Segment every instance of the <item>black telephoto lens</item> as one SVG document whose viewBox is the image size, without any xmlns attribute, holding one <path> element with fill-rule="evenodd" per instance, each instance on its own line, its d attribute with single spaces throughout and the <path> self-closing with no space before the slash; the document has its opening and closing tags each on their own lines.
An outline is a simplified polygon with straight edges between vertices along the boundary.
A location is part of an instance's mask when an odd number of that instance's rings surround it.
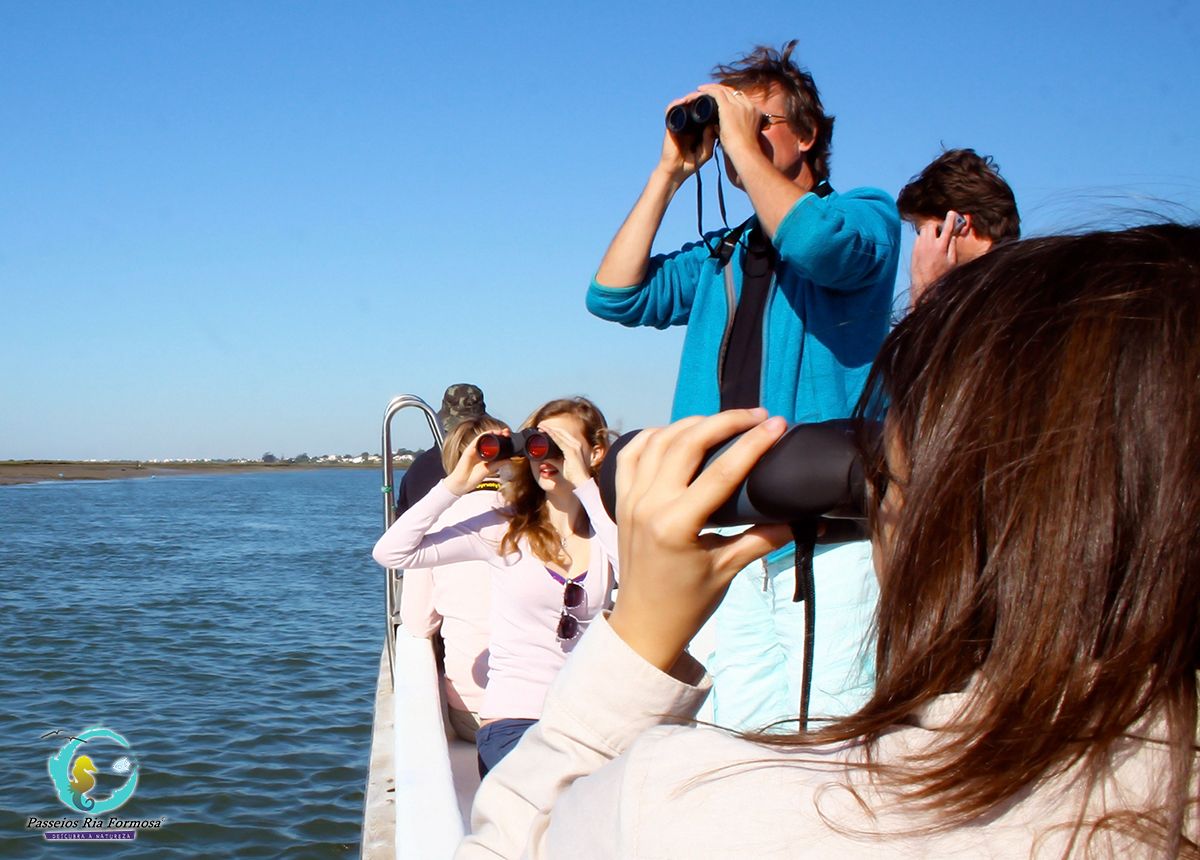
<svg viewBox="0 0 1200 860">
<path fill-rule="evenodd" d="M 859 438 L 876 445 L 880 432 L 878 423 L 841 419 L 817 423 L 795 425 L 762 456 L 739 487 L 708 519 L 707 527 L 774 523 L 793 523 L 813 520 L 866 522 L 865 480 L 858 447 Z M 605 508 L 615 518 L 616 504 L 615 475 L 619 451 L 639 432 L 633 431 L 622 436 L 612 445 L 601 467 L 598 482 Z M 707 453 L 698 474 L 736 441 L 736 437 Z M 830 534 L 842 532 L 829 528 Z"/>
</svg>

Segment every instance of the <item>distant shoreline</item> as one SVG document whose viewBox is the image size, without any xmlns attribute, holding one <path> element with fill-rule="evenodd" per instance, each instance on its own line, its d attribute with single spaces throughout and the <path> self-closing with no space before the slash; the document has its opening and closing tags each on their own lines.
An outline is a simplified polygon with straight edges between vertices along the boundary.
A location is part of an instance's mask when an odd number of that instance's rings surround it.
<svg viewBox="0 0 1200 860">
<path fill-rule="evenodd" d="M 0 486 L 46 482 L 161 477 L 190 475 L 247 473 L 277 471 L 312 471 L 336 469 L 368 469 L 379 468 L 379 464 L 305 463 L 224 463 L 220 462 L 172 463 L 150 463 L 135 461 L 108 461 L 100 462 L 31 460 L 27 461 L 0 461 Z"/>
</svg>

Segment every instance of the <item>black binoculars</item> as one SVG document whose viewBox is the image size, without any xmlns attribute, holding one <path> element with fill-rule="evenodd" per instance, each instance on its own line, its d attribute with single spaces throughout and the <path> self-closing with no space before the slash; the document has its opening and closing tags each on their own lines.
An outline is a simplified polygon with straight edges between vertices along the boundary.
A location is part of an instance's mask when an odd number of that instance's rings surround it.
<svg viewBox="0 0 1200 860">
<path fill-rule="evenodd" d="M 476 444 L 477 455 L 483 460 L 489 462 L 523 456 L 533 460 L 562 457 L 562 451 L 549 435 L 535 428 L 527 428 L 509 436 L 493 433 L 481 435 Z"/>
<path fill-rule="evenodd" d="M 665 120 L 667 129 L 679 138 L 687 140 L 698 140 L 706 127 L 718 123 L 718 106 L 714 97 L 707 95 L 702 95 L 695 99 L 673 107 L 667 112 Z"/>
<path fill-rule="evenodd" d="M 799 424 L 792 427 L 762 456 L 736 490 L 709 518 L 706 527 L 783 523 L 790 524 L 823 519 L 864 521 L 866 517 L 866 482 L 859 452 L 860 436 L 871 445 L 878 441 L 880 424 L 849 419 L 839 419 L 819 423 Z M 618 453 L 640 430 L 622 436 L 614 443 L 601 467 L 598 480 L 603 501 L 611 517 L 616 518 L 616 494 L 615 481 Z M 698 475 L 740 437 L 735 437 L 707 453 Z"/>
</svg>

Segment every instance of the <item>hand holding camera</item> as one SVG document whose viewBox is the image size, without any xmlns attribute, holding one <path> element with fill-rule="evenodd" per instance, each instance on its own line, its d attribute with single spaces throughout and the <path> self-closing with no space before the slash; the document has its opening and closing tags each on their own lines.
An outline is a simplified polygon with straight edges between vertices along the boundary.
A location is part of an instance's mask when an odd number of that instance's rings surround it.
<svg viewBox="0 0 1200 860">
<path fill-rule="evenodd" d="M 780 525 L 757 526 L 737 536 L 700 533 L 715 509 L 736 490 L 759 459 L 786 430 L 786 423 L 780 418 L 768 419 L 764 409 L 726 411 L 706 418 L 690 417 L 664 428 L 644 431 L 629 441 L 617 458 L 616 488 L 621 580 L 620 596 L 610 618 L 611 628 L 647 661 L 668 673 L 691 639 L 716 608 L 734 575 L 746 564 L 790 540 L 790 529 Z M 739 432 L 741 436 L 707 467 L 701 470 L 708 451 Z"/>
<path fill-rule="evenodd" d="M 859 437 L 878 438 L 879 424 L 848 419 L 838 419 L 817 423 L 797 424 L 785 432 L 718 504 L 713 505 L 703 526 L 712 527 L 797 523 L 819 521 L 818 538 L 829 532 L 829 543 L 861 538 L 866 517 L 866 483 L 859 453 Z M 597 479 L 607 512 L 615 518 L 619 508 L 619 453 L 647 431 L 631 431 L 615 441 Z M 696 471 L 698 475 L 718 465 L 726 451 L 739 442 L 738 436 L 704 453 Z"/>
</svg>

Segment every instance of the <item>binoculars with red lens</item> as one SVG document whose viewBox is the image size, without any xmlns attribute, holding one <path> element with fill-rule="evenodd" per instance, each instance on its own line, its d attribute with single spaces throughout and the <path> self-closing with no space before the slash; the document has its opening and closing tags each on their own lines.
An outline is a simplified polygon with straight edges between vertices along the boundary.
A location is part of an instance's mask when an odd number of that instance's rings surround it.
<svg viewBox="0 0 1200 860">
<path fill-rule="evenodd" d="M 476 444 L 477 455 L 483 460 L 489 462 L 517 457 L 526 457 L 533 460 L 539 460 L 561 457 L 562 451 L 548 434 L 535 428 L 528 428 L 509 436 L 493 433 L 481 435 Z"/>
</svg>

